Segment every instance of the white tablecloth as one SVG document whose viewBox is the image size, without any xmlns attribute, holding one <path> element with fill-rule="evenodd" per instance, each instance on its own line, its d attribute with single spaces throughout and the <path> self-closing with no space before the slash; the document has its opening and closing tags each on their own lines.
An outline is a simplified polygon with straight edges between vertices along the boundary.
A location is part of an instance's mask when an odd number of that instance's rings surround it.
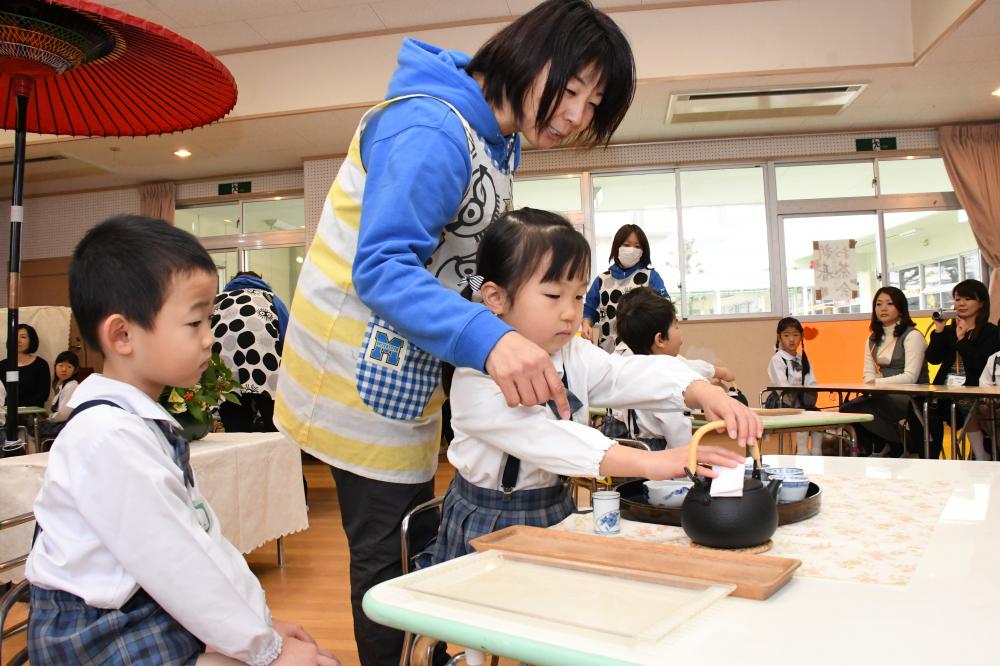
<svg viewBox="0 0 1000 666">
<path fill-rule="evenodd" d="M 241 552 L 248 553 L 270 540 L 306 529 L 308 524 L 302 480 L 301 458 L 298 446 L 279 433 L 215 433 L 191 444 L 191 461 L 196 481 L 220 520 L 223 533 Z M 41 485 L 48 458 L 48 453 L 0 459 L 0 517 L 7 518 L 32 510 L 32 503 Z M 34 522 L 0 532 L 0 561 L 7 561 L 29 551 Z M 21 568 L 0 574 L 0 581 L 24 577 Z"/>
</svg>

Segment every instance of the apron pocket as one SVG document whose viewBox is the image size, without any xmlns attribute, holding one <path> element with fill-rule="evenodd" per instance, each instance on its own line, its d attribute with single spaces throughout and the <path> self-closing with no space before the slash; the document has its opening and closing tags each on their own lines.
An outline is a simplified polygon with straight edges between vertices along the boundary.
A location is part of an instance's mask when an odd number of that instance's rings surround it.
<svg viewBox="0 0 1000 666">
<path fill-rule="evenodd" d="M 387 322 L 373 314 L 367 327 L 359 357 L 356 372 L 356 387 L 363 402 L 375 412 L 384 417 L 396 420 L 412 421 L 421 418 L 428 402 L 439 384 L 441 376 L 440 360 L 413 345 Z"/>
</svg>

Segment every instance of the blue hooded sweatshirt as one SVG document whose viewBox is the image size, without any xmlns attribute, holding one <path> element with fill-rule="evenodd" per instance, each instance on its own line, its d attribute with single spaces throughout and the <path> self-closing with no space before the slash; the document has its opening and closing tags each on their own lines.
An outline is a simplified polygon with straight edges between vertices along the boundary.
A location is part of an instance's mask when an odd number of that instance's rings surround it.
<svg viewBox="0 0 1000 666">
<path fill-rule="evenodd" d="M 262 290 L 270 293 L 273 297 L 273 304 L 278 317 L 279 329 L 279 340 L 283 341 L 284 339 L 289 317 L 288 309 L 278 296 L 274 293 L 272 288 L 263 280 L 249 275 L 239 275 L 228 282 L 222 291 L 231 291 L 239 289 L 253 289 Z"/>
<path fill-rule="evenodd" d="M 500 337 L 512 329 L 479 304 L 469 302 L 455 292 L 442 286 L 424 266 L 438 245 L 444 226 L 453 219 L 468 187 L 472 167 L 462 122 L 447 106 L 434 99 L 419 97 L 399 101 L 373 115 L 361 136 L 361 158 L 367 173 L 358 241 L 352 272 L 354 286 L 361 301 L 422 349 L 453 364 L 483 370 L 486 359 Z M 509 150 L 515 151 L 515 169 L 519 155 L 519 138 L 510 145 L 476 81 L 464 71 L 470 57 L 406 38 L 398 55 L 398 66 L 389 85 L 386 100 L 410 94 L 426 94 L 445 100 L 457 109 L 485 143 L 494 162 L 505 164 Z"/>
</svg>

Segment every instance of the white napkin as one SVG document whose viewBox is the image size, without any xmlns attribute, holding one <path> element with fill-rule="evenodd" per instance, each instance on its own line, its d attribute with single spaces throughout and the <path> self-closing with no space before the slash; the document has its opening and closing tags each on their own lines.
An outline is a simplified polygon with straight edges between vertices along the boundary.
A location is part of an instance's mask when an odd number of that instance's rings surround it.
<svg viewBox="0 0 1000 666">
<path fill-rule="evenodd" d="M 742 497 L 745 470 L 743 466 L 732 467 L 728 467 L 720 465 L 713 465 L 713 469 L 718 475 L 712 482 L 710 494 L 713 497 Z"/>
</svg>

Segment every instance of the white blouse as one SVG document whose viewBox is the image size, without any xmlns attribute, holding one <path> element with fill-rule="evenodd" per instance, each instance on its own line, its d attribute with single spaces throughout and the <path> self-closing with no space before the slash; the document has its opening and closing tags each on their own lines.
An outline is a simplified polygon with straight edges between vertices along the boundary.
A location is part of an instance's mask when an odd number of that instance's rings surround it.
<svg viewBox="0 0 1000 666">
<path fill-rule="evenodd" d="M 448 460 L 466 480 L 478 486 L 499 491 L 504 467 L 508 454 L 522 459 L 515 491 L 557 485 L 559 476 L 598 477 L 600 464 L 613 441 L 589 426 L 589 403 L 603 406 L 685 410 L 683 394 L 690 383 L 702 378 L 679 359 L 668 356 L 636 356 L 629 358 L 611 355 L 579 337 L 575 337 L 551 357 L 556 369 L 568 377 L 568 387 L 584 405 L 572 415 L 572 420 L 558 420 L 547 405 L 508 407 L 500 389 L 489 375 L 467 368 L 458 368 L 455 373 L 450 394 L 454 438 L 448 450 Z"/>
<path fill-rule="evenodd" d="M 159 405 L 133 386 L 94 373 L 78 386 L 70 402 L 71 408 L 93 399 L 107 399 L 123 407 L 97 406 L 79 414 L 62 430 L 51 451 L 41 490 L 34 503 L 35 516 L 43 529 L 31 551 L 24 573 L 31 583 L 45 589 L 61 590 L 82 598 L 90 607 L 118 609 L 141 587 L 172 617 L 207 645 L 225 655 L 257 666 L 271 663 L 280 653 L 282 642 L 271 622 L 263 590 L 240 552 L 223 537 L 217 517 L 197 488 L 186 487 L 181 469 L 173 461 L 171 447 L 155 421 L 177 422 Z"/>
</svg>

